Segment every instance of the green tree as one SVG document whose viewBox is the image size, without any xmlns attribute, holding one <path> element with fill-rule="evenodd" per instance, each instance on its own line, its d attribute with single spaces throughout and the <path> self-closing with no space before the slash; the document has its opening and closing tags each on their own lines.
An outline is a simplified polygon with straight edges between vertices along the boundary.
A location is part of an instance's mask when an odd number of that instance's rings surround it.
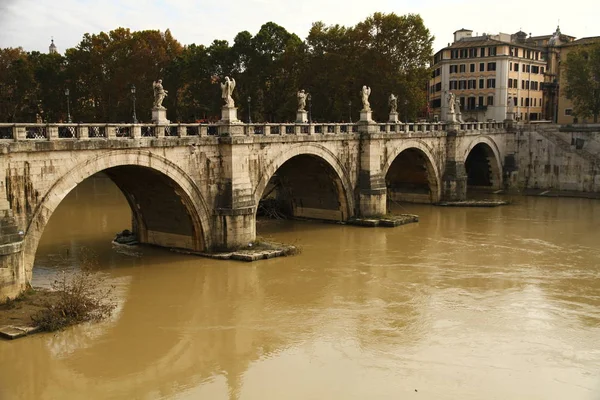
<svg viewBox="0 0 600 400">
<path fill-rule="evenodd" d="M 27 53 L 20 48 L 8 48 L 4 49 L 0 49 L 0 121 L 12 122 L 35 121 L 35 115 L 37 110 L 36 84 L 33 69 L 28 57 Z"/>
<path fill-rule="evenodd" d="M 565 86 L 566 97 L 573 102 L 575 115 L 585 118 L 592 116 L 595 124 L 597 123 L 600 112 L 600 42 L 577 49 L 569 53 L 563 67 L 566 79 Z"/>
</svg>

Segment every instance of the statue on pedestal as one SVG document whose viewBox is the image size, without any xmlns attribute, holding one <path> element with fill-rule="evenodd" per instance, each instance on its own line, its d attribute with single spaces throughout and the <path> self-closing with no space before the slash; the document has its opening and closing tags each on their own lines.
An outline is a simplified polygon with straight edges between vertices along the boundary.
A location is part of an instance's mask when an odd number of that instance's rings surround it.
<svg viewBox="0 0 600 400">
<path fill-rule="evenodd" d="M 297 92 L 298 106 L 298 110 L 296 111 L 305 111 L 307 94 L 306 95 L 305 90 L 299 90 L 301 91 Z"/>
<path fill-rule="evenodd" d="M 362 88 L 361 93 L 361 97 L 363 106 L 363 110 L 361 111 L 371 111 L 370 104 L 368 98 L 370 96 L 371 92 L 371 88 L 364 85 Z"/>
<path fill-rule="evenodd" d="M 397 96 L 393 95 L 395 94 L 390 94 L 388 101 L 388 104 L 390 108 L 390 113 L 397 113 Z"/>
<path fill-rule="evenodd" d="M 221 84 L 222 94 L 222 98 L 223 98 L 225 102 L 224 106 L 229 108 L 233 108 L 234 106 L 234 101 L 232 97 L 233 90 L 235 89 L 236 84 L 235 79 L 231 78 L 230 80 L 230 78 L 226 76 L 225 78 L 225 82 Z"/>
<path fill-rule="evenodd" d="M 154 105 L 153 105 L 155 109 L 164 109 L 166 108 L 162 106 L 162 103 L 164 99 L 168 95 L 168 91 L 164 90 L 161 79 L 157 80 L 159 81 L 154 81 L 153 83 L 154 101 Z"/>
<path fill-rule="evenodd" d="M 447 101 L 449 109 L 449 113 L 455 113 L 455 110 L 456 98 L 454 94 L 455 93 L 450 92 L 447 97 Z"/>
</svg>

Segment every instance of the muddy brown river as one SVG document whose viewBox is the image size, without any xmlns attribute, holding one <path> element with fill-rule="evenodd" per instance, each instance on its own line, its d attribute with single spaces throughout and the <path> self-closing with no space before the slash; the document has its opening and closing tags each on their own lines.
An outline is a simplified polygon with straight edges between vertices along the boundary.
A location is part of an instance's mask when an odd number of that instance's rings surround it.
<svg viewBox="0 0 600 400">
<path fill-rule="evenodd" d="M 419 214 L 421 222 L 396 228 L 367 228 L 310 222 L 259 221 L 259 235 L 302 247 L 301 255 L 252 263 L 204 259 L 155 248 L 114 249 L 110 243 L 115 233 L 129 226 L 130 218 L 126 201 L 109 181 L 102 178 L 87 180 L 66 198 L 52 217 L 38 249 L 33 285 L 45 286 L 86 247 L 96 252 L 102 273 L 114 284 L 118 307 L 110 320 L 77 326 L 55 334 L 40 334 L 13 341 L 0 341 L 0 399 L 242 399 L 246 400 L 291 399 L 569 399 L 600 400 L 600 200 L 516 197 L 513 205 L 496 208 L 449 208 L 406 204 L 395 206 L 395 211 Z"/>
</svg>

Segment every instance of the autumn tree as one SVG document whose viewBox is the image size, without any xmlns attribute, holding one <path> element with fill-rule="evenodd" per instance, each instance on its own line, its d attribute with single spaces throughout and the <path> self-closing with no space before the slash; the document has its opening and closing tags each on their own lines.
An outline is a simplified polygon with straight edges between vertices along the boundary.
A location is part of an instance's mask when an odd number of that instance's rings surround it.
<svg viewBox="0 0 600 400">
<path fill-rule="evenodd" d="M 568 99 L 571 100 L 574 106 L 574 114 L 583 118 L 593 117 L 594 124 L 598 122 L 598 117 L 600 113 L 600 42 L 577 49 L 569 53 L 563 67 L 566 80 L 565 83 L 565 92 Z"/>
</svg>

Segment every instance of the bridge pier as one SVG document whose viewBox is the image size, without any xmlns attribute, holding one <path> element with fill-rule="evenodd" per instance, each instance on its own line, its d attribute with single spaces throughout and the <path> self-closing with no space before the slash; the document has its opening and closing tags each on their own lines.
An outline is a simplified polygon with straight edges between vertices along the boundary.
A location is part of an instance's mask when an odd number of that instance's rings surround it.
<svg viewBox="0 0 600 400">
<path fill-rule="evenodd" d="M 13 298 L 26 289 L 28 280 L 25 273 L 24 262 L 24 254 L 22 236 L 19 231 L 11 211 L 5 211 L 4 217 L 0 218 L 0 303 L 8 297 Z"/>
<path fill-rule="evenodd" d="M 213 241 L 212 250 L 230 250 L 245 246 L 256 239 L 256 206 L 253 195 L 253 186 L 250 180 L 250 171 L 249 148 L 253 143 L 253 138 L 246 136 L 227 136 L 219 138 L 219 151 L 222 162 L 222 188 L 216 202 L 217 206 L 213 218 Z"/>
<path fill-rule="evenodd" d="M 384 174 L 381 163 L 384 153 L 384 144 L 382 140 L 372 137 L 378 131 L 378 125 L 370 121 L 359 121 L 360 145 L 360 166 L 358 183 L 359 201 L 359 216 L 364 217 L 383 215 L 387 214 L 387 191 Z"/>
<path fill-rule="evenodd" d="M 442 200 L 449 201 L 457 201 L 466 200 L 467 194 L 467 176 L 464 161 L 459 158 L 457 154 L 457 137 L 464 136 L 464 133 L 459 133 L 458 130 L 448 130 L 446 138 L 446 158 L 442 180 Z"/>
</svg>

